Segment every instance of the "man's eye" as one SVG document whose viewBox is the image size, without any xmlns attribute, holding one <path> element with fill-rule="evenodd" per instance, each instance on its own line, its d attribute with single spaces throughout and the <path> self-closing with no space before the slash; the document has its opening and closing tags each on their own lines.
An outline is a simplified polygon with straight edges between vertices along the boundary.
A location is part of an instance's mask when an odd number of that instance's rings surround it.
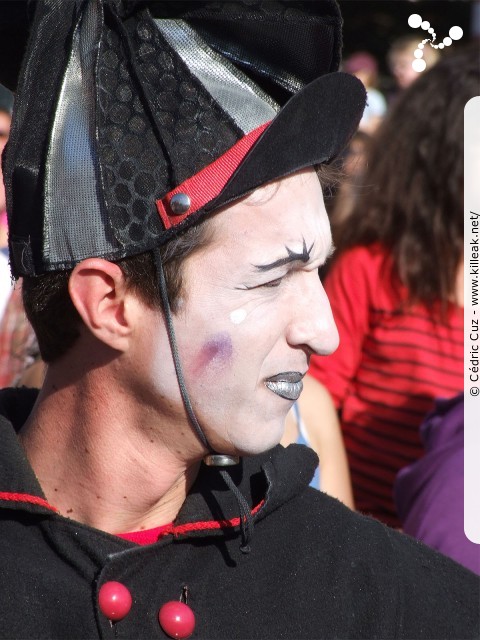
<svg viewBox="0 0 480 640">
<path fill-rule="evenodd" d="M 243 287 L 241 287 L 241 289 L 250 291 L 265 288 L 275 288 L 279 287 L 283 280 L 285 276 L 283 276 L 271 281 L 262 284 L 251 286 L 246 285 Z"/>
<path fill-rule="evenodd" d="M 273 288 L 277 287 L 281 284 L 282 280 L 282 278 L 278 278 L 276 279 L 271 281 L 263 284 L 261 287 Z"/>
</svg>

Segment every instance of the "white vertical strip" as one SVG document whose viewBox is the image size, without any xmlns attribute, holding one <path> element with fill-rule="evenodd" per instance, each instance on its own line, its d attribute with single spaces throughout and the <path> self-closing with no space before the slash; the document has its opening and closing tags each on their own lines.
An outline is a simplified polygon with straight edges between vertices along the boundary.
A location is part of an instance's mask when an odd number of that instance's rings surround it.
<svg viewBox="0 0 480 640">
<path fill-rule="evenodd" d="M 44 252 L 51 264 L 65 263 L 111 252 L 118 245 L 104 222 L 102 203 L 100 199 L 98 180 L 98 160 L 94 149 L 95 139 L 94 105 L 95 101 L 94 86 L 94 67 L 97 43 L 96 38 L 98 5 L 92 2 L 87 5 L 74 34 L 71 54 L 64 77 L 53 124 L 46 166 Z"/>
<path fill-rule="evenodd" d="M 480 312 L 479 295 L 480 273 L 480 97 L 474 97 L 467 103 L 464 113 L 464 246 L 464 279 L 465 303 L 464 310 L 465 370 L 464 385 L 465 391 L 464 438 L 465 442 L 464 511 L 464 531 L 469 540 L 480 545 L 480 360 Z"/>
</svg>

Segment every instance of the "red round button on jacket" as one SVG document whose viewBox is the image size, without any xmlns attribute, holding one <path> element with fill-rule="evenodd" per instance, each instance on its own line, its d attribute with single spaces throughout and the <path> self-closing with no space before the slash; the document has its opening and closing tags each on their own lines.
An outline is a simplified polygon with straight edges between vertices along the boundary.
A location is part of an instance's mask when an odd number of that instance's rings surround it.
<svg viewBox="0 0 480 640">
<path fill-rule="evenodd" d="M 170 601 L 162 606 L 159 611 L 159 621 L 160 625 L 166 634 L 172 638 L 182 640 L 190 637 L 194 630 L 195 626 L 195 617 L 191 608 L 185 604 L 179 601 Z"/>
<path fill-rule="evenodd" d="M 132 598 L 129 590 L 121 583 L 115 581 L 111 581 L 103 584 L 99 591 L 98 601 L 101 612 L 111 621 L 118 621 L 124 618 L 130 611 L 132 604 Z"/>
</svg>

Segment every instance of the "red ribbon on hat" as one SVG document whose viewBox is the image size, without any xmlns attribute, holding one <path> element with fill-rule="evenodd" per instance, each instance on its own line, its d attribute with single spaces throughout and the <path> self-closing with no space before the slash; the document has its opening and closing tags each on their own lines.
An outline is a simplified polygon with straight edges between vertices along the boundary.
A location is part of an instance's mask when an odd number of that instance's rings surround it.
<svg viewBox="0 0 480 640">
<path fill-rule="evenodd" d="M 228 150 L 216 160 L 185 181 L 156 202 L 158 212 L 166 229 L 177 225 L 189 216 L 199 210 L 214 198 L 219 195 L 244 158 L 257 140 L 270 123 L 269 120 L 243 137 Z M 190 208 L 184 213 L 179 215 L 173 213 L 170 207 L 170 201 L 178 193 L 186 194 L 190 200 Z"/>
</svg>

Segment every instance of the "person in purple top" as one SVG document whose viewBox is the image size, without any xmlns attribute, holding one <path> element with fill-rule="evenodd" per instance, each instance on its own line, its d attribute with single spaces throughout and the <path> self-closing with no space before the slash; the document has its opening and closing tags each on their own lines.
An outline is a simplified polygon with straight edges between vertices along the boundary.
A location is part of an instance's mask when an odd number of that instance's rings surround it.
<svg viewBox="0 0 480 640">
<path fill-rule="evenodd" d="M 425 455 L 414 463 L 404 468 L 399 472 L 394 489 L 395 501 L 404 531 L 453 559 L 480 575 L 480 547 L 468 539 L 464 532 L 464 437 L 463 433 L 464 421 L 464 397 L 462 393 L 448 400 L 441 399 L 437 400 L 435 409 L 428 414 L 421 427 L 421 435 L 425 448 Z"/>
</svg>

